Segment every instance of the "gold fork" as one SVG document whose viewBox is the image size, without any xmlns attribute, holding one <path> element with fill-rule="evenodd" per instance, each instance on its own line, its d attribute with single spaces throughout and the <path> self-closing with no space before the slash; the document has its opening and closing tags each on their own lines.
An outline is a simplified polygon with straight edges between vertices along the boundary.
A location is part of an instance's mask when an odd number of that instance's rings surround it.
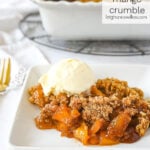
<svg viewBox="0 0 150 150">
<path fill-rule="evenodd" d="M 10 58 L 2 58 L 4 59 L 0 59 L 0 92 L 6 90 L 6 89 L 8 86 L 10 82 L 11 67 L 11 63 Z"/>
</svg>

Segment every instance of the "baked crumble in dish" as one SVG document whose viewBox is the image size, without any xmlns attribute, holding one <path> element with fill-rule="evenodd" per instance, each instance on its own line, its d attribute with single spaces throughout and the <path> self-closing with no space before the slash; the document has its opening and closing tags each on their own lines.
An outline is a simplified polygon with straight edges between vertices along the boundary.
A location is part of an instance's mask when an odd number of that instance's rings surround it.
<svg viewBox="0 0 150 150">
<path fill-rule="evenodd" d="M 62 136 L 76 139 L 80 141 L 85 145 L 112 145 L 122 143 L 133 143 L 139 140 L 143 136 L 144 136 L 149 127 L 150 123 L 150 103 L 144 99 L 144 95 L 142 90 L 137 88 L 133 88 L 129 87 L 127 81 L 121 81 L 117 79 L 113 78 L 107 78 L 103 79 L 98 79 L 95 84 L 90 87 L 91 88 L 79 94 L 69 95 L 65 93 L 60 93 L 56 95 L 50 93 L 49 95 L 45 96 L 41 84 L 34 86 L 29 89 L 29 101 L 39 107 L 40 113 L 35 119 L 35 123 L 38 129 L 55 129 L 60 131 Z"/>
<path fill-rule="evenodd" d="M 67 0 L 65 1 L 72 2 L 78 1 L 83 2 L 101 2 L 103 0 Z M 53 1 L 51 0 L 43 0 L 46 1 Z M 63 1 L 61 0 L 53 0 L 56 1 Z"/>
</svg>

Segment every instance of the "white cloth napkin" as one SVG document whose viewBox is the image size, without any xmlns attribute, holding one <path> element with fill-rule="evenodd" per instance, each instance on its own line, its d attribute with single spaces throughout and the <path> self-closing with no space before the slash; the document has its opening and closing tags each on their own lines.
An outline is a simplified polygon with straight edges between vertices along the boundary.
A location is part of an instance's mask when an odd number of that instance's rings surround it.
<svg viewBox="0 0 150 150">
<path fill-rule="evenodd" d="M 24 68 L 28 69 L 33 66 L 38 65 L 43 65 L 48 64 L 48 62 L 41 52 L 40 51 L 40 50 L 36 48 L 32 42 L 26 39 L 26 40 L 19 42 L 18 43 L 5 46 L 2 46 L 0 49 L 0 53 L 1 53 L 6 56 L 6 55 L 10 57 L 15 60 L 18 64 L 19 65 L 23 66 Z M 2 56 L 1 54 L 0 56 Z"/>
<path fill-rule="evenodd" d="M 8 0 L 4 1 L 0 0 L 1 5 L 0 6 L 0 57 L 1 57 L 7 54 L 10 57 L 16 61 L 18 65 L 21 65 L 27 69 L 35 65 L 47 64 L 48 62 L 43 55 L 40 50 L 36 47 L 34 45 L 32 42 L 26 39 L 23 39 L 23 36 L 21 32 L 18 28 L 18 24 L 21 19 L 28 13 L 38 11 L 37 6 L 30 0 L 26 0 L 22 1 L 18 0 Z"/>
<path fill-rule="evenodd" d="M 37 6 L 32 2 L 30 1 L 32 0 L 7 0 L 3 1 L 5 0 L 0 0 L 0 30 L 3 31 L 11 31 L 17 27 L 20 20 L 27 14 L 31 12 L 39 11 L 37 9 Z"/>
</svg>

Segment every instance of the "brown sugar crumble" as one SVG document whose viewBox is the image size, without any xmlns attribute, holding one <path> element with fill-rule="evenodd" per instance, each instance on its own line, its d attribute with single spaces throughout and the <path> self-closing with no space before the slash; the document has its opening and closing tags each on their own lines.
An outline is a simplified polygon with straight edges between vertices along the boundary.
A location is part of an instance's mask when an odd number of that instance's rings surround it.
<svg viewBox="0 0 150 150">
<path fill-rule="evenodd" d="M 80 94 L 76 94 L 71 96 L 67 96 L 64 92 L 57 95 L 50 94 L 49 96 L 44 96 L 42 88 L 40 84 L 29 89 L 29 94 L 30 96 L 29 101 L 33 104 L 37 105 L 40 109 L 40 114 L 35 118 L 35 122 L 36 126 L 40 129 L 56 129 L 60 131 L 62 136 L 66 136 L 71 138 L 75 138 L 82 142 L 83 144 L 88 145 L 111 145 L 121 143 L 131 143 L 135 142 L 144 136 L 149 127 L 150 123 L 150 102 L 144 100 L 144 96 L 143 91 L 137 88 L 129 88 L 127 81 L 121 81 L 114 78 L 98 79 L 96 84 L 91 87 L 90 90 L 84 92 Z"/>
</svg>

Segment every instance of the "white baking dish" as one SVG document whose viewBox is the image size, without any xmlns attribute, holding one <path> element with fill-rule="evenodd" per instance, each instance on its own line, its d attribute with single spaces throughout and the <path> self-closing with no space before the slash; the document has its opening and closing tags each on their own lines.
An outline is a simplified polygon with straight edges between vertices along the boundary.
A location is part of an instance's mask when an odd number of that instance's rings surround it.
<svg viewBox="0 0 150 150">
<path fill-rule="evenodd" d="M 54 38 L 66 40 L 132 40 L 136 39 L 137 40 L 150 39 L 150 24 L 133 24 L 135 25 L 129 24 L 116 24 L 118 25 L 112 24 L 102 24 L 102 6 L 101 2 L 97 3 L 93 2 L 81 3 L 83 2 L 74 2 L 60 1 L 58 2 L 54 1 L 32 0 L 38 4 L 41 17 L 43 24 L 44 27 L 48 34 L 49 34 Z"/>
</svg>

